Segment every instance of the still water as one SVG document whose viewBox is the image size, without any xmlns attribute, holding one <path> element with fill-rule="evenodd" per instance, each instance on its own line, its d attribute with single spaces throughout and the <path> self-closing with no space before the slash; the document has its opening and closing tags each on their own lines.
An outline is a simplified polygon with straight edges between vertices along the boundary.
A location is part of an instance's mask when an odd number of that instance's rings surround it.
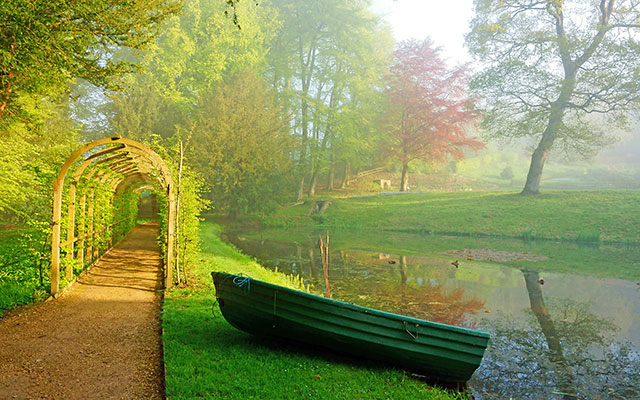
<svg viewBox="0 0 640 400">
<path fill-rule="evenodd" d="M 443 236 L 376 233 L 330 231 L 330 261 L 326 280 L 317 241 L 327 233 L 291 230 L 243 230 L 227 230 L 224 238 L 268 267 L 287 273 L 301 276 L 315 294 L 330 293 L 332 298 L 374 308 L 449 324 L 487 330 L 493 335 L 484 360 L 468 384 L 476 399 L 519 398 L 552 399 L 640 399 L 640 251 L 637 247 L 581 246 L 564 243 L 545 243 L 507 240 L 459 238 Z M 626 278 L 617 279 L 606 275 Z"/>
</svg>

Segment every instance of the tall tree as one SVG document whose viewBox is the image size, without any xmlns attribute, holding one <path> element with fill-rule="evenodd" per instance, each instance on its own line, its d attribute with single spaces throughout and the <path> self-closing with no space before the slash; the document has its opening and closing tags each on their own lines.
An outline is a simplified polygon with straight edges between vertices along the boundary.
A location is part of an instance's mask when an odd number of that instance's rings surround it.
<svg viewBox="0 0 640 400">
<path fill-rule="evenodd" d="M 110 88 L 117 87 L 116 77 L 133 70 L 137 67 L 126 60 L 114 57 L 114 49 L 125 47 L 136 49 L 141 48 L 152 40 L 160 23 L 180 9 L 182 0 L 134 0 L 74 1 L 58 0 L 42 1 L 20 0 L 3 0 L 0 4 L 0 118 L 7 113 L 14 114 L 20 111 L 20 103 L 15 101 L 16 96 L 26 94 L 51 98 L 66 90 L 70 80 L 76 77 L 83 78 L 99 86 Z"/>
<path fill-rule="evenodd" d="M 213 189 L 214 205 L 226 210 L 232 215 L 249 211 L 262 211 L 269 210 L 287 200 L 283 194 L 286 190 L 291 175 L 289 155 L 292 149 L 292 142 L 285 128 L 285 122 L 281 115 L 279 107 L 272 94 L 267 91 L 261 78 L 251 71 L 234 73 L 212 89 L 210 93 L 205 94 L 199 103 L 197 119 L 191 129 L 193 161 Z"/>
<path fill-rule="evenodd" d="M 559 143 L 564 150 L 590 156 L 599 147 L 612 140 L 607 133 L 610 126 L 627 126 L 628 110 L 640 103 L 640 22 L 640 3 L 636 0 L 573 0 L 475 0 L 475 19 L 466 40 L 471 53 L 487 67 L 473 79 L 472 86 L 485 100 L 481 105 L 486 117 L 483 123 L 490 137 L 535 137 L 540 140 L 533 154 L 523 194 L 537 194 L 539 190 L 544 165 L 555 143 Z"/>
<path fill-rule="evenodd" d="M 348 1 L 340 0 L 274 0 L 273 4 L 282 18 L 282 24 L 270 47 L 269 58 L 269 77 L 280 94 L 284 106 L 291 119 L 292 135 L 299 139 L 295 154 L 301 178 L 297 197 L 301 199 L 306 179 L 310 195 L 314 194 L 318 175 L 329 165 L 332 156 L 336 163 L 336 139 L 348 133 L 338 128 L 337 124 L 345 119 L 341 115 L 348 107 L 355 110 L 362 106 L 365 89 L 372 90 L 379 88 L 386 57 L 385 46 L 391 47 L 390 33 L 381 26 L 378 19 L 367 10 L 368 2 L 361 0 Z"/>
<path fill-rule="evenodd" d="M 275 23 L 271 10 L 261 5 L 257 6 L 252 1 L 234 2 L 234 12 L 244 28 L 240 30 L 225 13 L 227 6 L 218 0 L 193 0 L 186 4 L 181 14 L 166 21 L 156 41 L 142 56 L 140 63 L 144 69 L 144 74 L 129 75 L 125 83 L 130 88 L 127 92 L 118 95 L 112 105 L 110 123 L 115 133 L 140 140 L 154 133 L 166 138 L 175 134 L 177 126 L 187 124 L 193 117 L 203 93 L 209 93 L 213 87 L 221 81 L 225 75 L 234 71 L 248 69 L 263 70 L 266 51 L 265 41 L 271 37 Z"/>
<path fill-rule="evenodd" d="M 406 191 L 408 183 L 409 163 L 414 160 L 419 159 L 429 162 L 444 161 L 450 156 L 459 159 L 464 157 L 464 148 L 480 149 L 484 146 L 479 140 L 467 137 L 468 131 L 476 126 L 480 116 L 472 108 L 472 101 L 466 96 L 466 66 L 461 66 L 449 69 L 439 55 L 439 49 L 434 47 L 429 38 L 422 41 L 410 40 L 400 43 L 396 51 L 394 63 L 391 69 L 388 90 L 389 106 L 386 118 L 390 133 L 389 151 L 402 162 L 402 173 L 400 191 Z"/>
</svg>

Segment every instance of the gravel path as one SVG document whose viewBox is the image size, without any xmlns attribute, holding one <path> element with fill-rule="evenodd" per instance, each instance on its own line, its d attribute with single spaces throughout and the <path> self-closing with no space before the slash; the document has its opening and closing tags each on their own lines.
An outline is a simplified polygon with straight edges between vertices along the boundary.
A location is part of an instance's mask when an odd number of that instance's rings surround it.
<svg viewBox="0 0 640 400">
<path fill-rule="evenodd" d="M 136 227 L 117 247 L 113 249 L 77 281 L 70 290 L 58 299 L 24 309 L 0 319 L 0 399 L 160 399 L 164 396 L 160 314 L 162 299 L 162 279 L 161 258 L 156 241 L 158 225 L 144 224 Z"/>
</svg>

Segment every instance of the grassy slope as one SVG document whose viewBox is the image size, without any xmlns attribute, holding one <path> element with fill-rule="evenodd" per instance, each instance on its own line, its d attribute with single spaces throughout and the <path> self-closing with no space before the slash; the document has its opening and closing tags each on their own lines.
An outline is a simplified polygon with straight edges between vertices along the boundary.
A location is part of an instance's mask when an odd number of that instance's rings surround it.
<svg viewBox="0 0 640 400">
<path fill-rule="evenodd" d="M 413 232 L 444 232 L 462 234 L 573 240 L 640 243 L 640 191 L 549 191 L 537 196 L 521 196 L 513 192 L 464 192 L 387 195 L 346 199 L 334 199 L 332 206 L 319 220 L 325 224 L 338 227 L 367 228 Z M 310 203 L 282 210 L 272 217 L 264 217 L 263 222 L 268 225 L 308 224 L 313 222 L 308 216 Z"/>
<path fill-rule="evenodd" d="M 192 287 L 172 290 L 166 294 L 163 314 L 166 378 L 166 395 L 172 399 L 212 398 L 251 399 L 298 399 L 302 398 L 327 399 L 463 399 L 462 395 L 429 387 L 404 372 L 372 365 L 366 366 L 353 364 L 351 360 L 282 344 L 275 344 L 256 338 L 232 328 L 217 311 L 214 317 L 211 312 L 214 299 L 213 288 L 209 274 L 213 269 L 237 273 L 242 272 L 254 278 L 294 287 L 298 282 L 282 274 L 266 270 L 219 239 L 219 226 L 207 223 L 201 235 L 204 243 L 201 263 L 194 267 L 197 276 L 192 278 Z"/>
</svg>

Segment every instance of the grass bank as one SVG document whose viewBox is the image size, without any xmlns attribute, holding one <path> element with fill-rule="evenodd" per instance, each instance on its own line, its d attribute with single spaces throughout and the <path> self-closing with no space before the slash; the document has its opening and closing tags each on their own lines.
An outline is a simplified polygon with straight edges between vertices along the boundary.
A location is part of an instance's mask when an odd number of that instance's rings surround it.
<svg viewBox="0 0 640 400">
<path fill-rule="evenodd" d="M 163 337 L 166 372 L 166 396 L 171 399 L 212 398 L 255 399 L 447 399 L 465 398 L 461 394 L 430 387 L 405 372 L 372 364 L 364 365 L 342 357 L 260 339 L 239 331 L 229 325 L 216 309 L 216 316 L 212 315 L 214 290 L 209 273 L 215 269 L 234 273 L 244 273 L 254 278 L 292 287 L 298 286 L 299 282 L 283 274 L 267 270 L 259 265 L 251 258 L 222 242 L 219 237 L 220 227 L 214 224 L 206 224 L 201 233 L 203 244 L 201 262 L 195 267 L 189 288 L 176 288 L 166 293 L 163 314 Z"/>
<path fill-rule="evenodd" d="M 324 215 L 310 217 L 311 200 L 301 205 L 281 210 L 274 215 L 261 218 L 263 224 L 270 226 L 305 225 L 315 224 L 325 226 L 358 229 L 368 228 L 380 230 L 417 233 L 443 233 L 459 235 L 505 237 L 548 240 L 562 240 L 584 242 L 640 243 L 640 191 L 549 191 L 536 196 L 522 196 L 515 192 L 481 192 L 425 193 L 386 195 L 341 199 L 330 199 L 332 204 Z"/>
</svg>

